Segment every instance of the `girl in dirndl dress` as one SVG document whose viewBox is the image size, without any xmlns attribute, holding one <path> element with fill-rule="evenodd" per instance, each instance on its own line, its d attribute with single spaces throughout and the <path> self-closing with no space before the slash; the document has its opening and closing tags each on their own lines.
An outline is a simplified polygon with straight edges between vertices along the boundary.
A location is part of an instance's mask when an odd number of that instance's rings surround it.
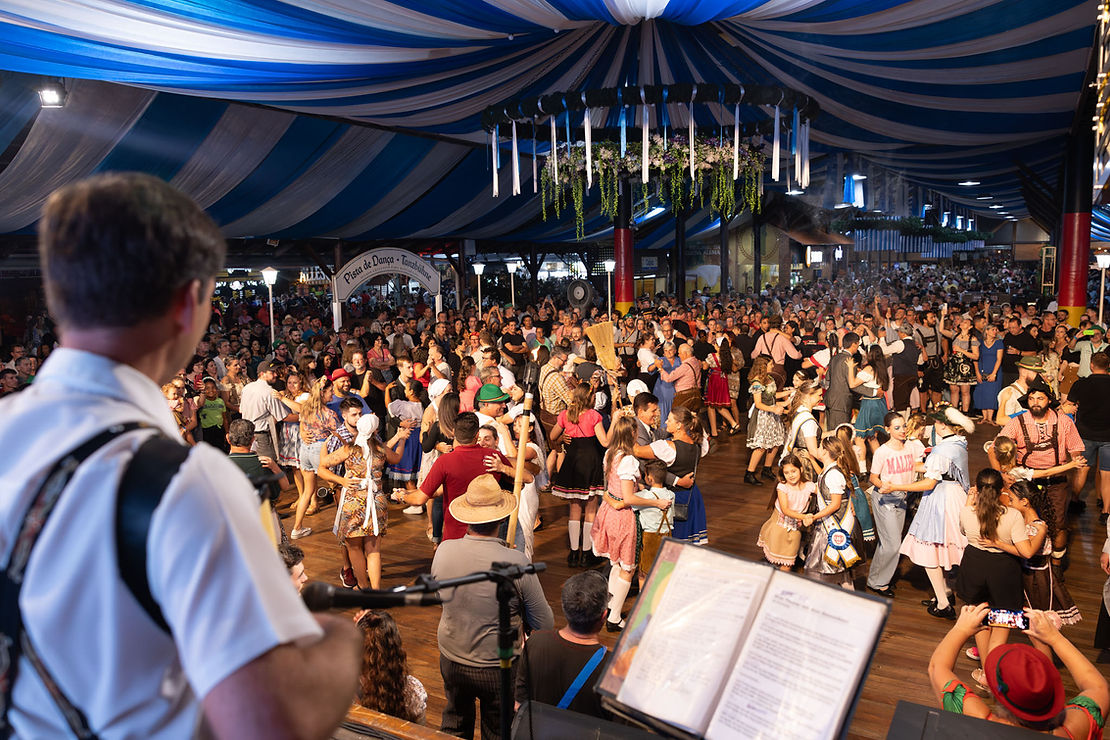
<svg viewBox="0 0 1110 740">
<path fill-rule="evenodd" d="M 861 562 L 862 540 L 848 488 L 848 477 L 853 451 L 836 436 L 829 436 L 822 441 L 820 451 L 824 467 L 817 481 L 817 512 L 809 516 L 812 523 L 809 533 L 803 573 L 808 577 L 837 585 L 848 590 L 854 590 L 854 567 Z"/>
<path fill-rule="evenodd" d="M 553 494 L 569 502 L 568 532 L 570 547 L 567 562 L 570 567 L 595 564 L 592 552 L 592 528 L 598 505 L 598 497 L 605 489 L 605 476 L 603 466 L 603 450 L 609 443 L 609 433 L 606 429 L 601 414 L 593 408 L 595 386 L 592 382 L 580 384 L 574 389 L 569 407 L 559 413 L 556 423 L 548 439 L 553 450 L 557 449 L 561 440 L 566 436 L 565 455 L 551 479 Z"/>
<path fill-rule="evenodd" d="M 620 414 L 610 431 L 610 446 L 605 458 L 606 486 L 593 529 L 593 551 L 595 555 L 610 560 L 609 587 L 610 598 L 606 629 L 611 632 L 623 630 L 624 624 L 621 612 L 631 584 L 631 580 L 637 569 L 637 532 L 636 517 L 633 506 L 655 506 L 664 511 L 671 506 L 671 500 L 639 497 L 637 493 L 642 484 L 639 461 L 633 453 L 637 423 L 634 417 Z"/>
<path fill-rule="evenodd" d="M 900 549 L 915 564 L 924 568 L 934 591 L 935 600 L 928 608 L 930 615 L 954 620 L 955 613 L 943 573 L 960 563 L 967 540 L 960 527 L 959 514 L 966 502 L 970 481 L 966 435 L 974 432 L 974 424 L 954 407 L 943 405 L 930 414 L 934 432 L 938 439 L 926 458 L 924 478 L 914 483 L 898 485 L 897 490 L 922 492 L 923 496 Z M 879 493 L 884 494 L 896 490 L 895 483 L 883 482 Z"/>
<path fill-rule="evenodd" d="M 790 571 L 795 564 L 800 548 L 803 528 L 808 518 L 812 524 L 812 516 L 803 513 L 808 506 L 811 496 L 816 490 L 815 482 L 806 479 L 808 470 L 795 455 L 788 455 L 781 461 L 779 471 L 782 479 L 777 488 L 777 494 L 773 513 L 761 528 L 756 545 L 762 548 L 766 560 L 782 570 Z"/>
<path fill-rule="evenodd" d="M 712 352 L 706 358 L 706 363 L 709 368 L 705 396 L 705 404 L 707 408 L 710 427 L 710 437 L 717 437 L 717 415 L 720 414 L 722 418 L 730 424 L 729 433 L 734 434 L 741 430 L 741 427 L 731 412 L 732 400 L 729 390 L 728 381 L 721 368 L 721 361 L 718 352 Z"/>
</svg>

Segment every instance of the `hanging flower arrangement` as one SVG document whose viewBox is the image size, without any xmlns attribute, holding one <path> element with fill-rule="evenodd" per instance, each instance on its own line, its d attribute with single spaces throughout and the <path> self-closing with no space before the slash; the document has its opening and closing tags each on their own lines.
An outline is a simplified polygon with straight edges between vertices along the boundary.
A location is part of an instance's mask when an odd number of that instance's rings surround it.
<svg viewBox="0 0 1110 740">
<path fill-rule="evenodd" d="M 641 185 L 641 198 L 645 200 L 654 193 L 674 213 L 708 204 L 712 212 L 730 218 L 748 208 L 757 213 L 761 208 L 760 177 L 764 167 L 764 156 L 758 147 L 742 141 L 735 162 L 733 142 L 728 137 L 710 136 L 695 136 L 692 157 L 688 138 L 683 135 L 675 135 L 665 143 L 662 136 L 655 135 L 650 138 L 648 154 L 648 178 L 643 177 L 643 155 L 639 145 L 628 146 L 622 158 L 618 142 L 592 142 L 590 151 L 591 179 L 600 192 L 600 213 L 611 218 L 617 215 L 620 178 L 624 176 Z M 577 240 L 584 238 L 584 202 L 587 189 L 587 166 L 586 145 L 559 143 L 554 155 L 546 158 L 540 170 L 540 193 L 544 221 L 551 212 L 557 219 L 571 206 L 574 210 Z"/>
</svg>

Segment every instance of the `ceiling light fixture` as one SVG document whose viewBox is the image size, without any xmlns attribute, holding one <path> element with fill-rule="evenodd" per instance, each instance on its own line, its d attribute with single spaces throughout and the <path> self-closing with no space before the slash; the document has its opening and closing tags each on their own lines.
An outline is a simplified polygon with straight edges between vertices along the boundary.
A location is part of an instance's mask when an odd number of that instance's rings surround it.
<svg viewBox="0 0 1110 740">
<path fill-rule="evenodd" d="M 958 185 L 966 187 L 975 186 L 982 184 L 978 181 L 968 179 L 960 182 L 959 181 Z"/>
</svg>

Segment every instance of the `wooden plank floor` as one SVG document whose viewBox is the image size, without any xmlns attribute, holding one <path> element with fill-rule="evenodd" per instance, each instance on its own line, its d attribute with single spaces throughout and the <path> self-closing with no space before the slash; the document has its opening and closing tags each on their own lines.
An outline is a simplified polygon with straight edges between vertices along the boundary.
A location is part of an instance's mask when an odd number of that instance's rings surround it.
<svg viewBox="0 0 1110 740">
<path fill-rule="evenodd" d="M 931 596 L 923 571 L 902 558 L 897 583 L 897 595 L 850 730 L 852 738 L 884 738 L 896 703 L 900 699 L 934 705 L 925 670 L 932 650 L 953 623 L 928 616 L 919 600 Z M 755 544 L 759 528 L 768 516 L 769 484 L 756 490 L 741 482 L 748 457 L 742 434 L 725 441 L 699 466 L 699 485 L 706 499 L 711 547 L 754 560 L 762 556 Z M 1066 635 L 1093 660 L 1097 652 L 1091 647 L 1105 576 L 1097 565 L 1106 530 L 1097 521 L 1098 508 L 1087 484 L 1088 511 L 1074 520 L 1071 565 L 1066 574 L 1068 588 L 1083 614 L 1083 621 L 1066 629 Z M 440 608 L 407 608 L 392 611 L 400 625 L 411 671 L 423 682 L 429 694 L 428 725 L 437 729 L 444 705 L 436 639 Z M 383 587 L 402 585 L 429 570 L 433 549 L 425 534 L 425 518 L 401 514 L 400 507 L 393 507 L 383 550 Z M 559 626 L 562 622 L 559 601 L 560 586 L 572 572 L 567 566 L 566 505 L 552 496 L 543 496 L 541 502 L 546 527 L 537 534 L 535 561 L 548 563 L 548 571 L 540 577 Z M 306 566 L 310 579 L 338 583 L 341 555 L 330 529 L 336 509 L 331 505 L 307 521 L 315 533 L 297 542 L 306 550 Z M 972 475 L 987 464 L 981 444 L 996 432 L 986 427 L 970 439 Z M 970 671 L 978 665 L 961 656 L 956 672 L 970 684 Z M 602 640 L 612 647 L 615 636 L 602 632 Z M 1067 691 L 1075 688 L 1066 680 Z"/>
</svg>

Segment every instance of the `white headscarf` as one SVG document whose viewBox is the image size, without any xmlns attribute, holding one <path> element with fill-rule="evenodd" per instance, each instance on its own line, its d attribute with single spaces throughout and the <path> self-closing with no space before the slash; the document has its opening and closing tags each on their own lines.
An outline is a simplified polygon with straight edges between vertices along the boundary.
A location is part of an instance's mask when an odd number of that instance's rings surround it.
<svg viewBox="0 0 1110 740">
<path fill-rule="evenodd" d="M 357 433 L 354 444 L 361 448 L 368 466 L 370 465 L 371 455 L 369 448 L 369 440 L 376 432 L 379 426 L 379 422 L 378 418 L 375 414 L 371 413 L 360 417 L 356 425 Z"/>
</svg>

